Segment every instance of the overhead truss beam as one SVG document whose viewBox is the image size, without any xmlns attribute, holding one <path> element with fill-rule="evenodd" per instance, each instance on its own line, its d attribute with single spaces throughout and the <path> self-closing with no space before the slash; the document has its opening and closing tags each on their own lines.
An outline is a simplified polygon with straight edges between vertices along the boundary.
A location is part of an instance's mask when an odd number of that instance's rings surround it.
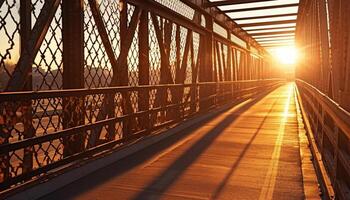
<svg viewBox="0 0 350 200">
<path fill-rule="evenodd" d="M 213 7 L 229 5 L 241 4 L 250 3 L 262 2 L 273 1 L 277 1 L 275 0 L 221 0 L 223 1 L 212 2 L 208 2 L 206 5 L 206 7 Z"/>
<path fill-rule="evenodd" d="M 254 39 L 258 39 L 271 38 L 287 37 L 295 37 L 295 33 L 291 33 L 293 34 L 287 34 L 275 35 L 261 36 L 254 36 Z"/>
<path fill-rule="evenodd" d="M 246 30 L 248 33 L 254 31 L 263 31 L 274 30 L 285 29 L 290 28 L 294 28 L 296 27 L 294 24 L 293 26 L 289 26 L 277 27 L 272 27 L 262 28 L 254 29 Z"/>
<path fill-rule="evenodd" d="M 262 19 L 270 18 L 283 17 L 297 16 L 297 13 L 289 13 L 287 14 L 272 15 L 256 16 L 250 17 L 234 18 L 235 21 L 242 20 L 247 20 Z"/>
<path fill-rule="evenodd" d="M 227 13 L 238 12 L 255 11 L 260 10 L 273 9 L 284 8 L 291 7 L 295 7 L 299 5 L 298 3 L 294 3 L 292 4 L 275 5 L 271 6 L 257 7 L 252 7 L 239 9 L 235 9 L 223 10 L 223 12 Z"/>
<path fill-rule="evenodd" d="M 284 38 L 277 38 L 273 39 L 259 40 L 255 40 L 259 43 L 266 42 L 271 42 L 276 41 L 274 42 L 289 40 L 293 40 L 296 38 L 292 37 L 288 37 Z"/>
<path fill-rule="evenodd" d="M 279 40 L 275 41 L 277 40 L 267 41 L 259 41 L 259 44 L 263 45 L 270 44 L 285 43 L 293 42 L 292 43 L 294 42 L 294 39 L 285 39 L 283 40 Z"/>
<path fill-rule="evenodd" d="M 296 23 L 297 20 L 284 20 L 280 21 L 275 21 L 267 22 L 251 23 L 243 24 L 239 24 L 240 27 L 246 27 L 261 26 L 275 25 L 286 24 L 292 23 Z"/>
<path fill-rule="evenodd" d="M 256 33 L 252 33 L 249 35 L 254 36 L 269 35 L 278 35 L 283 34 L 294 33 L 295 31 L 293 30 L 291 31 L 280 31 L 270 32 Z"/>
<path fill-rule="evenodd" d="M 263 48 L 272 47 L 287 46 L 291 46 L 295 44 L 293 43 L 289 42 L 291 43 L 281 43 L 267 44 L 261 44 L 261 46 L 265 47 Z"/>
</svg>

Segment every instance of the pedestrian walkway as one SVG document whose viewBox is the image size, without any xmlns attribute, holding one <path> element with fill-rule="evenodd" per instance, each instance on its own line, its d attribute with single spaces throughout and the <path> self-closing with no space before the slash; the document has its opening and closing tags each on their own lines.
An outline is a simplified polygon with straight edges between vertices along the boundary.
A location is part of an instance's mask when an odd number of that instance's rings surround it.
<svg viewBox="0 0 350 200">
<path fill-rule="evenodd" d="M 44 199 L 177 199 L 304 199 L 303 179 L 301 165 L 297 108 L 295 100 L 294 84 L 290 83 L 277 88 L 272 92 L 256 101 L 250 100 L 242 103 L 210 120 L 190 129 L 183 133 L 179 133 L 134 155 L 130 156 L 77 181 L 45 197 Z"/>
</svg>

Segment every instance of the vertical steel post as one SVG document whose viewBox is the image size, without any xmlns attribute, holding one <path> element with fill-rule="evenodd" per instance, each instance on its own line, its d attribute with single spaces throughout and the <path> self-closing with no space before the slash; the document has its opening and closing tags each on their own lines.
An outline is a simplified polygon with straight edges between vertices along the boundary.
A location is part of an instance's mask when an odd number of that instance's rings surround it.
<svg viewBox="0 0 350 200">
<path fill-rule="evenodd" d="M 329 79 L 330 75 L 330 71 L 329 52 L 329 39 L 327 21 L 327 15 L 326 4 L 325 0 L 324 0 L 316 2 L 319 4 L 319 20 L 320 32 L 319 30 L 320 35 L 321 55 L 321 60 L 323 76 L 322 77 L 323 81 L 322 82 L 322 90 L 331 97 L 333 96 L 330 92 L 329 88 L 333 87 L 329 85 L 331 84 L 331 83 Z"/>
<path fill-rule="evenodd" d="M 121 3 L 120 18 L 120 32 L 121 40 L 120 44 L 122 49 L 129 51 L 129 49 L 124 47 L 126 46 L 125 40 L 121 39 L 127 34 L 128 26 L 128 8 L 127 1 L 125 0 L 121 0 L 120 3 Z M 128 62 L 126 58 L 123 62 L 120 62 L 118 68 L 118 69 L 113 70 L 116 71 L 117 83 L 118 86 L 127 86 L 129 83 L 128 66 Z M 123 114 L 125 115 L 131 113 L 132 110 L 130 100 L 130 96 L 129 92 L 123 92 L 122 95 L 122 104 Z M 131 133 L 131 129 L 132 123 L 129 123 L 134 119 L 128 118 L 130 119 L 125 119 L 123 122 L 123 137 L 127 136 Z M 126 53 L 127 56 L 127 52 L 123 52 Z"/>
<path fill-rule="evenodd" d="M 213 41 L 214 43 L 213 36 L 213 19 L 210 15 L 205 17 L 206 23 L 206 28 L 211 31 L 205 35 L 201 36 L 201 41 L 203 49 L 201 57 L 201 63 L 199 67 L 199 81 L 202 82 L 209 82 L 213 81 L 213 58 L 214 54 L 213 49 Z M 210 88 L 204 87 L 206 86 L 201 86 L 199 89 L 200 99 L 202 99 L 210 96 L 214 94 L 215 88 L 215 86 L 207 86 Z M 200 102 L 200 110 L 204 110 L 210 107 L 213 103 L 212 99 L 208 99 L 210 100 Z"/>
<path fill-rule="evenodd" d="M 227 47 L 227 65 L 226 63 L 227 71 L 227 79 L 228 81 L 232 81 L 233 74 L 232 65 L 233 67 L 232 60 L 232 48 L 230 44 L 228 44 Z M 227 97 L 231 98 L 228 100 L 231 101 L 233 97 L 233 85 L 231 84 L 226 86 L 227 90 L 231 91 L 230 92 L 230 95 Z M 230 42 L 231 40 L 231 35 L 230 31 L 227 31 L 228 39 Z"/>
<path fill-rule="evenodd" d="M 63 45 L 63 68 L 64 66 L 63 75 L 63 88 L 66 89 L 83 88 L 84 86 L 84 28 L 83 19 L 84 21 L 83 10 L 83 0 L 62 0 L 62 21 L 63 25 L 62 29 Z"/>
<path fill-rule="evenodd" d="M 20 1 L 20 29 L 21 43 L 20 54 L 26 51 L 26 47 L 30 37 L 31 31 L 32 22 L 31 17 L 31 1 Z M 34 136 L 35 132 L 34 128 L 32 124 L 32 102 L 33 101 L 30 100 L 23 102 L 22 108 L 23 112 L 24 137 L 25 139 L 30 138 Z M 24 149 L 23 162 L 23 173 L 26 173 L 32 170 L 33 162 L 33 147 L 29 147 Z M 27 74 L 26 82 L 24 88 L 27 92 L 32 90 L 32 74 L 30 69 L 30 73 Z"/>
<path fill-rule="evenodd" d="M 349 111 L 350 111 L 350 103 L 349 105 L 350 99 L 350 48 L 350 36 L 349 38 L 350 30 L 350 22 L 348 19 L 349 14 L 350 10 L 350 6 L 348 2 L 343 0 L 341 10 L 342 14 L 341 17 L 342 25 L 339 31 L 342 32 L 343 36 L 342 47 L 343 57 L 342 57 L 338 59 L 343 59 L 343 67 L 342 72 L 344 75 L 344 82 L 343 89 L 341 94 L 341 98 L 340 105 Z"/>
<path fill-rule="evenodd" d="M 232 50 L 232 47 L 229 45 L 227 45 L 227 59 L 226 57 L 227 61 L 226 63 L 227 79 L 228 81 L 232 81 L 232 61 L 231 63 L 232 57 L 231 59 L 232 52 L 231 54 Z M 229 31 L 228 32 L 228 39 L 230 42 L 231 38 L 231 35 Z"/>
<path fill-rule="evenodd" d="M 83 0 L 62 0 L 62 26 L 63 48 L 63 89 L 69 89 L 84 88 L 84 83 L 84 26 L 83 22 L 84 18 L 83 7 Z M 63 99 L 63 127 L 67 128 L 84 124 L 84 97 L 69 97 Z M 64 138 L 63 142 L 64 144 L 63 156 L 65 157 L 83 150 L 84 146 L 84 133 L 78 133 L 72 136 Z"/>
<path fill-rule="evenodd" d="M 148 13 L 147 11 L 143 11 L 140 18 L 139 30 L 138 34 L 139 40 L 139 75 L 138 74 L 139 80 L 139 85 L 149 85 L 149 75 L 150 71 L 149 60 L 149 20 Z M 139 97 L 138 101 L 139 105 L 139 109 L 143 111 L 148 110 L 149 110 L 149 90 L 145 89 L 144 91 L 138 93 Z M 141 118 L 140 119 L 140 126 L 143 130 L 144 128 L 148 129 L 149 127 L 150 120 L 149 119 L 149 114 L 148 114 Z"/>
<path fill-rule="evenodd" d="M 245 72 L 246 80 L 251 80 L 252 64 L 252 57 L 250 51 L 250 45 L 248 45 L 248 48 L 249 50 L 246 55 L 246 59 L 247 63 L 246 61 Z"/>
</svg>

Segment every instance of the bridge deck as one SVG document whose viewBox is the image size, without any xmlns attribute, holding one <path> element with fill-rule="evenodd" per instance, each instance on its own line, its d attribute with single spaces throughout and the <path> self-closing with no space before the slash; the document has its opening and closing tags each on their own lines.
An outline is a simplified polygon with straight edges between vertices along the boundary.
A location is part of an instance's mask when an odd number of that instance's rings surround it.
<svg viewBox="0 0 350 200">
<path fill-rule="evenodd" d="M 188 130 L 184 133 L 173 136 L 136 154 L 98 171 L 51 194 L 43 199 L 135 199 L 209 199 L 213 198 L 224 199 L 303 199 L 304 195 L 298 132 L 298 122 L 294 94 L 294 87 L 291 83 L 278 88 L 264 97 L 256 101 L 245 102 L 198 126 Z"/>
</svg>

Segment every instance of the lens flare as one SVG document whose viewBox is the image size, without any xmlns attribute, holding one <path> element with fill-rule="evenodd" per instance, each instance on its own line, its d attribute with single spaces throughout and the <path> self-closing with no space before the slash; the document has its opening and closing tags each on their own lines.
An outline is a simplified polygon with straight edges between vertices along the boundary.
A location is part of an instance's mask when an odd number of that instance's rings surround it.
<svg viewBox="0 0 350 200">
<path fill-rule="evenodd" d="M 296 63 L 298 58 L 298 54 L 297 50 L 294 46 L 290 46 L 288 47 L 282 47 L 273 49 L 272 55 L 274 55 L 278 62 L 285 65 L 291 65 Z"/>
</svg>

